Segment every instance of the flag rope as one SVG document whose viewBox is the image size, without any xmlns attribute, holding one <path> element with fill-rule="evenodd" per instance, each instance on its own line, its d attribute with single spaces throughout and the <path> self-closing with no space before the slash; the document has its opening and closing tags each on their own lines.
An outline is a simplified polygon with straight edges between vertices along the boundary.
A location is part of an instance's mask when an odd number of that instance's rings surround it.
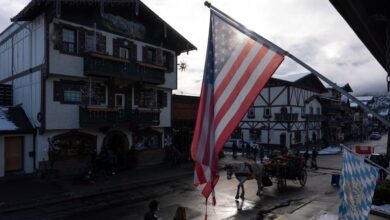
<svg viewBox="0 0 390 220">
<path fill-rule="evenodd" d="M 257 40 L 262 42 L 267 45 L 271 48 L 288 57 L 299 64 L 306 69 L 327 83 L 333 88 L 342 94 L 346 96 L 366 111 L 370 113 L 383 123 L 386 127 L 390 128 L 390 122 L 381 116 L 377 113 L 373 111 L 366 106 L 360 101 L 356 98 L 337 85 L 314 69 L 296 57 L 270 41 L 258 34 L 254 32 L 250 31 L 243 25 L 213 6 L 209 2 L 205 1 L 205 5 L 218 14 L 223 17 L 224 20 L 245 34 Z"/>
<path fill-rule="evenodd" d="M 380 165 L 368 158 L 364 158 L 364 160 L 372 164 L 373 165 L 374 165 L 380 169 L 384 170 L 387 174 L 390 174 L 390 171 L 382 166 Z M 344 149 L 357 156 L 361 156 L 353 151 L 353 150 L 346 146 L 342 144 L 339 145 Z"/>
</svg>

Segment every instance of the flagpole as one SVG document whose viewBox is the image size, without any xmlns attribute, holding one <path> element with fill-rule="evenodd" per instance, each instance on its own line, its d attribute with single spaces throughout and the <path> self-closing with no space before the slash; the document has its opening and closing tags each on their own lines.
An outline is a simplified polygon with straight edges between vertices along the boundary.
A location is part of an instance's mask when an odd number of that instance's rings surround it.
<svg viewBox="0 0 390 220">
<path fill-rule="evenodd" d="M 347 92 L 327 78 L 296 57 L 275 44 L 256 33 L 248 30 L 245 26 L 236 21 L 232 18 L 213 6 L 209 2 L 205 1 L 204 5 L 208 7 L 212 10 L 225 18 L 224 20 L 239 30 L 255 39 L 263 42 L 272 49 L 273 49 L 282 54 L 288 57 L 296 62 L 315 75 L 327 83 L 331 86 L 336 90 L 350 99 L 357 104 L 366 111 L 370 113 L 383 123 L 388 128 L 390 128 L 390 122 L 385 119 L 377 113 L 373 111 L 356 98 Z"/>
<path fill-rule="evenodd" d="M 385 168 L 384 167 L 380 165 L 368 158 L 364 158 L 364 160 L 379 168 L 383 170 L 388 174 L 390 174 L 390 171 Z M 351 153 L 355 155 L 360 156 L 351 149 L 348 147 L 342 144 L 339 145 L 344 149 L 345 149 Z"/>
</svg>

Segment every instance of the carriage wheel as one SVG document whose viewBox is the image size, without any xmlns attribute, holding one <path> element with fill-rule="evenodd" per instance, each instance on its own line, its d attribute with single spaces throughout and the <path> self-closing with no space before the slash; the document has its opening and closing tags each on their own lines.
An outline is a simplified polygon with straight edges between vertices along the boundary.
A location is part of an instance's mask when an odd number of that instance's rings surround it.
<svg viewBox="0 0 390 220">
<path fill-rule="evenodd" d="M 305 186 L 307 179 L 307 173 L 306 169 L 303 169 L 300 176 L 299 181 L 299 182 L 302 187 Z"/>
</svg>

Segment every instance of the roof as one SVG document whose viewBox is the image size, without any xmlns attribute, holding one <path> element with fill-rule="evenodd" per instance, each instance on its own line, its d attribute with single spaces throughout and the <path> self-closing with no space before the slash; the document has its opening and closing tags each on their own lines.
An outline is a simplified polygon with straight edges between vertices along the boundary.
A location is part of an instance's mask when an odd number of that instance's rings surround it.
<svg viewBox="0 0 390 220">
<path fill-rule="evenodd" d="M 372 0 L 329 0 L 339 12 L 369 50 L 382 66 L 382 67 L 386 69 L 386 30 L 387 22 L 389 19 L 390 1 L 386 0 L 376 0 L 374 4 Z"/>
<path fill-rule="evenodd" d="M 374 97 L 372 96 L 360 96 L 355 98 L 362 102 L 366 102 L 373 101 Z"/>
<path fill-rule="evenodd" d="M 312 73 L 290 73 L 292 74 L 274 75 L 270 81 L 277 81 L 286 83 L 290 85 L 292 85 L 303 88 L 311 88 L 320 93 L 328 92 L 324 85 L 318 77 Z"/>
<path fill-rule="evenodd" d="M 105 6 L 116 7 L 123 9 L 125 5 L 130 8 L 138 7 L 137 19 L 148 21 L 152 20 L 156 23 L 162 22 L 162 26 L 161 24 L 155 24 L 162 29 L 166 26 L 167 33 L 166 34 L 167 38 L 172 38 L 173 45 L 175 49 L 178 54 L 189 51 L 197 49 L 193 44 L 186 39 L 155 13 L 143 3 L 139 0 L 105 0 L 104 2 Z M 60 2 L 62 6 L 66 4 L 68 6 L 75 6 L 75 4 L 79 4 L 76 7 L 83 6 L 90 8 L 95 7 L 100 7 L 102 0 L 63 0 L 59 1 L 55 0 L 31 0 L 18 14 L 11 19 L 12 22 L 23 21 L 32 21 L 36 17 L 45 11 L 49 9 L 55 9 L 56 2 Z M 160 31 L 164 33 L 164 30 Z"/>
<path fill-rule="evenodd" d="M 338 85 L 344 85 L 339 87 L 341 87 L 341 88 L 347 92 L 353 92 L 353 91 L 350 85 L 349 84 L 349 83 L 344 84 L 342 83 Z M 325 87 L 328 89 L 334 89 L 332 86 L 326 83 L 325 82 Z"/>
<path fill-rule="evenodd" d="M 288 73 L 290 74 L 277 75 L 273 75 L 273 79 L 274 78 L 290 82 L 294 82 L 310 74 L 311 73 Z"/>
<path fill-rule="evenodd" d="M 380 110 L 379 110 L 378 114 L 382 116 L 388 116 L 389 114 L 389 109 L 382 109 Z"/>
<path fill-rule="evenodd" d="M 14 107 L 0 107 L 0 134 L 26 133 L 33 133 L 33 127 L 30 122 L 23 109 L 21 106 L 16 106 Z"/>
</svg>

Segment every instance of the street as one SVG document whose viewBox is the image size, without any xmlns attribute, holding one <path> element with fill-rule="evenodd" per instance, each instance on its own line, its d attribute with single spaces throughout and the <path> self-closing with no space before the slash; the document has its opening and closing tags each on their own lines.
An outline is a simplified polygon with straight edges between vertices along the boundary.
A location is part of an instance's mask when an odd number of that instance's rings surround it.
<svg viewBox="0 0 390 220">
<path fill-rule="evenodd" d="M 276 188 L 276 184 L 270 187 L 265 187 L 262 197 L 256 197 L 256 181 L 252 180 L 245 183 L 246 196 L 245 200 L 234 200 L 238 182 L 234 178 L 231 180 L 226 180 L 226 172 L 220 171 L 220 179 L 216 188 L 216 193 L 217 205 L 214 207 L 208 202 L 208 219 L 235 219 L 240 220 L 255 219 L 260 210 L 269 210 L 275 207 L 283 206 L 272 211 L 278 215 L 299 212 L 299 208 L 311 203 L 315 206 L 322 205 L 317 212 L 322 210 L 331 211 L 337 210 L 338 206 L 338 196 L 339 188 L 331 186 L 331 174 L 340 172 L 336 169 L 341 169 L 341 155 L 326 155 L 318 157 L 318 166 L 332 169 L 320 169 L 316 171 L 309 170 L 307 182 L 305 187 L 300 187 L 299 183 L 291 181 L 287 181 L 287 190 L 283 192 L 279 192 Z M 159 201 L 160 205 L 159 216 L 163 219 L 172 219 L 178 206 L 186 207 L 187 219 L 204 219 L 205 209 L 205 200 L 200 195 L 199 191 L 194 190 L 192 178 L 177 180 L 174 184 L 168 185 L 169 191 L 166 185 L 155 186 L 153 190 L 164 195 L 153 198 Z M 144 212 L 147 212 L 150 199 L 136 203 L 125 204 L 87 213 L 81 216 L 74 216 L 69 219 L 116 219 L 120 220 L 129 219 L 143 219 Z M 377 148 L 375 152 L 384 152 L 386 149 L 387 136 L 384 136 L 378 141 L 368 140 L 360 144 L 363 146 L 370 145 Z M 312 217 L 314 213 L 298 213 L 302 216 Z M 370 219 L 378 219 L 374 216 L 370 216 Z"/>
</svg>

